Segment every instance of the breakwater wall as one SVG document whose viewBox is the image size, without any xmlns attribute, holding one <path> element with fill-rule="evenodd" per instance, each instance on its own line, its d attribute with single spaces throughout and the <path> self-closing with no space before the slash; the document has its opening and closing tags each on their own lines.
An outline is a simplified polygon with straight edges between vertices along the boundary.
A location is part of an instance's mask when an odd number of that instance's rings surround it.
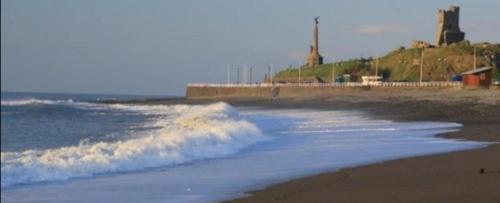
<svg viewBox="0 0 500 203">
<path fill-rule="evenodd" d="M 316 97 L 336 95 L 336 94 L 350 92 L 377 91 L 384 91 L 382 92 L 394 91 L 398 92 L 408 90 L 434 90 L 457 89 L 462 89 L 461 85 L 438 86 L 440 85 L 432 86 L 366 86 L 362 85 L 350 86 L 296 86 L 277 85 L 275 86 L 257 85 L 209 85 L 188 85 L 186 91 L 186 97 L 190 99 L 203 99 L 226 98 L 276 98 L 299 97 Z"/>
<path fill-rule="evenodd" d="M 278 93 L 272 93 L 280 90 L 272 87 L 225 87 L 203 86 L 188 86 L 186 92 L 186 97 L 190 99 L 203 99 L 208 98 L 206 99 L 221 98 L 269 98 L 276 97 Z"/>
</svg>

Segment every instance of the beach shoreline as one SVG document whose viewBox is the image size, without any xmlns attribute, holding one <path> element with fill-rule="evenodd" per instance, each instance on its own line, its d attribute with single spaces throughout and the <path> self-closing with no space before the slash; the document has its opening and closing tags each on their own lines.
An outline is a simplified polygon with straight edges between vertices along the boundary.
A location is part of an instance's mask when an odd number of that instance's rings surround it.
<svg viewBox="0 0 500 203">
<path fill-rule="evenodd" d="M 397 93 L 363 95 L 359 93 L 352 93 L 336 96 L 340 98 L 325 97 L 312 99 L 302 99 L 279 101 L 274 101 L 270 106 L 310 108 L 317 108 L 333 110 L 361 110 L 376 119 L 387 119 L 397 121 L 432 121 L 455 122 L 463 124 L 461 131 L 436 135 L 445 138 L 489 142 L 488 146 L 484 148 L 439 154 L 406 158 L 361 166 L 345 168 L 333 172 L 320 174 L 276 184 L 261 190 L 250 192 L 251 196 L 233 200 L 230 202 L 496 202 L 500 201 L 500 195 L 497 191 L 500 185 L 500 145 L 495 143 L 500 142 L 500 109 L 498 91 L 485 91 L 485 94 L 491 93 L 489 98 L 483 100 L 478 92 L 468 91 L 449 94 L 449 92 L 439 92 L 419 94 Z M 238 101 L 233 104 L 238 105 Z"/>
<path fill-rule="evenodd" d="M 330 110 L 353 110 L 365 112 L 374 119 L 384 119 L 396 121 L 427 121 L 456 122 L 464 125 L 460 131 L 438 135 L 445 138 L 489 142 L 488 147 L 463 151 L 406 158 L 342 169 L 335 171 L 292 180 L 267 187 L 261 190 L 247 192 L 250 196 L 232 200 L 230 202 L 496 202 L 500 201 L 500 195 L 497 191 L 500 185 L 500 143 L 500 104 L 500 90 L 473 90 L 413 91 L 376 91 L 340 92 L 334 95 L 321 95 L 286 98 L 265 99 L 259 98 L 241 98 L 160 100 L 131 102 L 145 104 L 201 104 L 219 101 L 224 101 L 236 106 L 254 106 L 268 108 L 308 108 Z"/>
</svg>

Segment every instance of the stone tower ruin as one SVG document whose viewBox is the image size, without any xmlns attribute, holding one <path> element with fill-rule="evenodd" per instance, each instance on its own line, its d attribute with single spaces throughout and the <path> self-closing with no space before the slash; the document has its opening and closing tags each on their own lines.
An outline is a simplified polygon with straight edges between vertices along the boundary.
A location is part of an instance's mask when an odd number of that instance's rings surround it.
<svg viewBox="0 0 500 203">
<path fill-rule="evenodd" d="M 319 17 L 315 17 L 314 20 L 315 24 L 314 26 L 313 37 L 313 41 L 311 46 L 310 47 L 309 54 L 307 60 L 307 66 L 309 67 L 313 67 L 317 65 L 323 64 L 323 57 L 319 54 L 318 43 L 319 43 L 318 38 L 318 28 L 319 20 L 318 22 Z"/>
<path fill-rule="evenodd" d="M 459 25 L 459 6 L 450 6 L 448 10 L 444 10 L 440 9 L 437 14 L 437 27 L 435 41 L 435 45 L 438 47 L 445 46 L 454 43 L 458 42 L 463 41 L 465 37 L 465 33 L 460 30 Z"/>
</svg>

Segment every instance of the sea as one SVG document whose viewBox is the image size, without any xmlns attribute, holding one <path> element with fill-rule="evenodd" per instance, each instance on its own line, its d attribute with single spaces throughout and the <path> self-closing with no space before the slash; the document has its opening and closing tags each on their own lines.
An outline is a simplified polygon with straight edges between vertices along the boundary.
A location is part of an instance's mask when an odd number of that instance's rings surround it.
<svg viewBox="0 0 500 203">
<path fill-rule="evenodd" d="M 292 179 L 345 168 L 396 159 L 484 147 L 486 143 L 436 137 L 437 134 L 460 130 L 462 124 L 447 122 L 400 122 L 376 119 L 361 111 L 338 111 L 314 109 L 274 109 L 256 106 L 240 107 L 221 102 L 202 105 L 166 105 L 106 104 L 99 101 L 106 100 L 120 100 L 143 99 L 148 96 L 71 94 L 21 93 L 3 92 L 1 99 L 1 202 L 214 202 L 247 196 L 247 192 Z"/>
</svg>

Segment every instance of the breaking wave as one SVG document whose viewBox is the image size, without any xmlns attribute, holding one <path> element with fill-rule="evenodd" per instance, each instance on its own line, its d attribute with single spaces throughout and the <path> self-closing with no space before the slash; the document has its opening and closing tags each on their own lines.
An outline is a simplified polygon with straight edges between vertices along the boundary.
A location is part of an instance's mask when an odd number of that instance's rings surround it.
<svg viewBox="0 0 500 203">
<path fill-rule="evenodd" d="M 74 101 L 70 99 L 66 100 L 46 100 L 30 98 L 26 98 L 28 99 L 23 99 L 5 100 L 1 100 L 1 105 L 4 106 L 20 106 L 31 105 L 42 104 L 47 105 L 64 104 L 81 103 L 79 102 L 74 102 Z"/>
<path fill-rule="evenodd" d="M 223 103 L 216 103 L 210 105 L 200 106 L 179 105 L 167 106 L 148 106 L 114 105 L 110 107 L 126 110 L 161 114 L 161 117 L 150 124 L 162 127 L 151 131 L 143 132 L 131 139 L 112 142 L 101 142 L 95 143 L 81 142 L 80 145 L 55 149 L 41 150 L 29 150 L 22 152 L 1 152 L 1 188 L 21 184 L 26 184 L 50 181 L 58 181 L 81 177 L 90 177 L 96 174 L 142 170 L 153 167 L 167 166 L 191 162 L 197 160 L 227 156 L 258 142 L 268 140 L 255 125 L 245 119 L 230 105 Z"/>
</svg>

